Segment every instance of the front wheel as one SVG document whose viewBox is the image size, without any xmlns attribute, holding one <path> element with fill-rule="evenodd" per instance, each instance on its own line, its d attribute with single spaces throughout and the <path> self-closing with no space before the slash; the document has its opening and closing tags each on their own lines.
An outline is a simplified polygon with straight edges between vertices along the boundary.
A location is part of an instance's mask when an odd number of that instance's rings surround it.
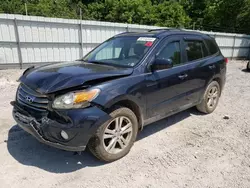
<svg viewBox="0 0 250 188">
<path fill-rule="evenodd" d="M 100 126 L 96 133 L 90 140 L 88 146 L 92 154 L 101 160 L 108 162 L 114 161 L 119 159 L 127 155 L 134 143 L 136 139 L 138 130 L 138 122 L 136 117 L 134 113 L 130 109 L 123 107 L 118 107 L 110 113 L 112 119 Z"/>
<path fill-rule="evenodd" d="M 250 60 L 247 65 L 247 70 L 250 71 Z"/>
<path fill-rule="evenodd" d="M 208 85 L 201 102 L 200 104 L 196 106 L 199 111 L 207 114 L 212 113 L 216 108 L 218 104 L 219 99 L 221 92 L 220 86 L 217 81 L 213 81 Z"/>
</svg>

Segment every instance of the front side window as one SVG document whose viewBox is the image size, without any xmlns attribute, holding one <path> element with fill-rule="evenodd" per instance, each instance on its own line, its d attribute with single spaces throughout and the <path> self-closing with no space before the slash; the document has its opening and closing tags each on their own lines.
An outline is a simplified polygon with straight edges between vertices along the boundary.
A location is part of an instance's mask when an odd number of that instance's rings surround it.
<svg viewBox="0 0 250 188">
<path fill-rule="evenodd" d="M 159 59 L 164 59 L 168 60 L 169 59 L 173 62 L 173 66 L 177 65 L 181 63 L 181 59 L 180 42 L 178 41 L 174 42 L 172 42 L 167 44 L 162 50 L 157 57 Z"/>
<path fill-rule="evenodd" d="M 208 56 L 208 52 L 204 43 L 201 41 L 189 40 L 191 41 L 185 41 L 186 45 L 186 52 L 188 60 L 188 61 L 192 61 L 200 59 L 204 57 L 207 57 Z"/>
<path fill-rule="evenodd" d="M 139 62 L 150 48 L 152 47 L 156 40 L 156 38 L 152 37 L 148 37 L 126 36 L 122 36 L 120 37 L 116 37 L 106 41 L 91 52 L 83 58 L 84 61 L 93 62 L 91 63 L 109 64 L 123 66 L 127 66 L 132 67 L 139 63 Z"/>
</svg>

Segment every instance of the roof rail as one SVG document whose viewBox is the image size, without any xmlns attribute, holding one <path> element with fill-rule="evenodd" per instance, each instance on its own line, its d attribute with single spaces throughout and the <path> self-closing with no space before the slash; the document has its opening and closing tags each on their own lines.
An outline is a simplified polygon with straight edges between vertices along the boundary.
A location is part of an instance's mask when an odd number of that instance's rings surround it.
<svg viewBox="0 0 250 188">
<path fill-rule="evenodd" d="M 168 28 L 162 28 L 158 29 L 152 29 L 148 30 L 148 32 L 159 31 L 168 31 L 170 29 Z"/>
<path fill-rule="evenodd" d="M 128 33 L 135 33 L 137 32 L 133 32 L 125 31 L 126 32 L 119 33 L 114 36 L 117 36 Z"/>
<path fill-rule="evenodd" d="M 153 29 L 147 31 L 149 32 L 158 31 L 168 31 L 175 30 L 180 31 L 183 29 L 177 28 L 161 28 L 157 29 Z"/>
</svg>

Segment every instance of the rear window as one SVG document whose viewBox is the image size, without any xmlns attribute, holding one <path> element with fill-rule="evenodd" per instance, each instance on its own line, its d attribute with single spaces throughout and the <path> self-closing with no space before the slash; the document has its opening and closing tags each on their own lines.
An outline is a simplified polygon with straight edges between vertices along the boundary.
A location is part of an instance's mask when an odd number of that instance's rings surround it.
<svg viewBox="0 0 250 188">
<path fill-rule="evenodd" d="M 218 53 L 216 52 L 220 52 L 219 51 L 218 47 L 215 41 L 213 40 L 205 39 L 205 41 L 209 49 L 210 54 L 212 55 Z"/>
<path fill-rule="evenodd" d="M 208 56 L 208 52 L 206 47 L 204 43 L 202 41 L 196 40 L 187 40 L 189 41 L 185 41 L 186 45 L 186 52 L 188 60 L 188 61 L 192 61 L 200 59 Z"/>
</svg>

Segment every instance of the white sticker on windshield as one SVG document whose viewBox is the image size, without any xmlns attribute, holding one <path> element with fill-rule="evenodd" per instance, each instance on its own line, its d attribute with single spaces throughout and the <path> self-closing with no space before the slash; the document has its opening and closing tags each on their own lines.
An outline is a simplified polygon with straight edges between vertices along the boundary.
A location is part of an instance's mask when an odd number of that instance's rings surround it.
<svg viewBox="0 0 250 188">
<path fill-rule="evenodd" d="M 152 42 L 154 42 L 156 38 L 150 37 L 140 37 L 136 40 L 139 41 Z"/>
</svg>

